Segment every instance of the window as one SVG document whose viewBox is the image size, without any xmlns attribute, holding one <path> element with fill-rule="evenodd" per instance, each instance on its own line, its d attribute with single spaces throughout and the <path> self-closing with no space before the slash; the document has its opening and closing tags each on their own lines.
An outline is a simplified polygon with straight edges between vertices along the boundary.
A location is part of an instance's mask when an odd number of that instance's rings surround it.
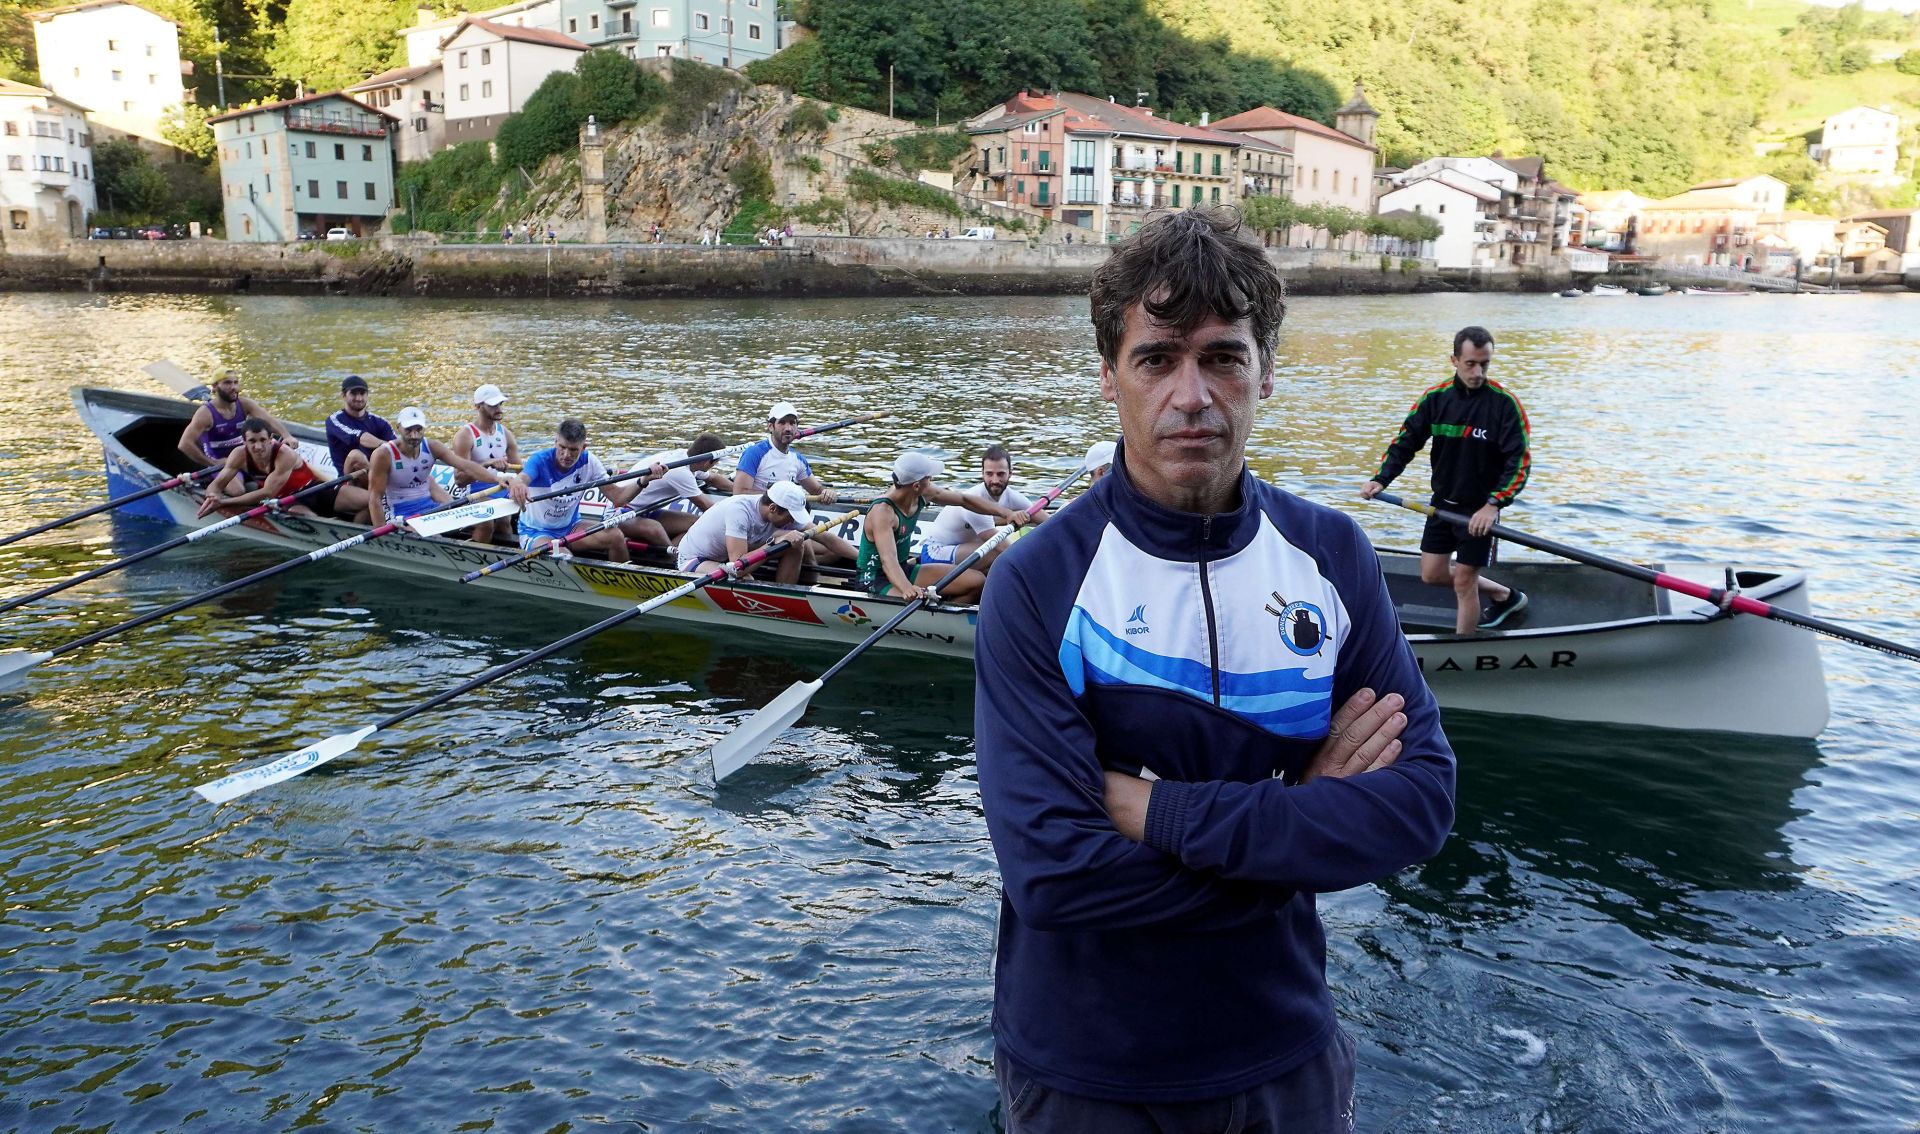
<svg viewBox="0 0 1920 1134">
<path fill-rule="evenodd" d="M 148 77 L 150 85 L 157 85 L 157 75 L 150 73 Z"/>
<path fill-rule="evenodd" d="M 493 84 L 489 79 L 481 84 L 481 97 L 486 98 L 492 97 L 493 92 Z"/>
<path fill-rule="evenodd" d="M 338 199 L 344 200 L 348 198 L 348 183 L 344 180 L 336 181 L 336 194 Z"/>
<path fill-rule="evenodd" d="M 622 12 L 621 17 L 621 32 L 624 34 L 631 34 L 633 30 L 632 12 Z"/>
<path fill-rule="evenodd" d="M 373 161 L 373 148 L 370 143 L 363 145 L 363 154 L 362 161 Z"/>
<path fill-rule="evenodd" d="M 600 16 L 597 14 L 590 14 L 589 23 L 590 30 L 597 30 L 600 26 Z"/>
<path fill-rule="evenodd" d="M 316 148 L 316 143 L 308 140 L 305 144 L 305 156 L 309 159 L 314 159 L 317 157 Z"/>
<path fill-rule="evenodd" d="M 1049 205 L 1049 186 L 1047 182 L 1043 181 L 1038 183 L 1037 189 L 1038 193 L 1038 198 L 1037 203 L 1042 206 Z"/>
<path fill-rule="evenodd" d="M 117 51 L 117 41 L 113 39 L 107 39 L 107 50 L 111 52 Z"/>
<path fill-rule="evenodd" d="M 1437 212 L 1443 215 L 1446 211 L 1446 205 L 1442 203 L 1437 206 Z"/>
<path fill-rule="evenodd" d="M 1175 208 L 1181 207 L 1181 186 L 1178 184 L 1174 184 L 1171 190 L 1171 205 Z"/>
<path fill-rule="evenodd" d="M 707 14 L 701 13 L 694 16 L 694 25 L 695 29 L 704 31 L 710 29 L 710 19 Z"/>
<path fill-rule="evenodd" d="M 1174 172 L 1178 173 L 1183 172 L 1184 158 L 1184 154 L 1176 150 L 1174 157 Z"/>
<path fill-rule="evenodd" d="M 1038 159 L 1038 167 L 1040 171 L 1045 172 L 1050 171 L 1050 150 L 1043 149 L 1039 152 Z"/>
<path fill-rule="evenodd" d="M 1091 203 L 1095 201 L 1095 168 L 1097 143 L 1092 140 L 1070 139 L 1068 143 L 1068 171 L 1067 198 L 1070 202 Z"/>
<path fill-rule="evenodd" d="M 657 54 L 659 58 L 672 58 L 672 49 L 670 45 L 662 45 L 657 50 Z"/>
<path fill-rule="evenodd" d="M 1316 190 L 1319 188 L 1319 171 L 1317 168 L 1311 171 L 1311 187 Z"/>
<path fill-rule="evenodd" d="M 468 67 L 468 51 L 460 51 L 457 57 L 458 63 L 458 67 L 463 69 Z"/>
<path fill-rule="evenodd" d="M 1220 203 L 1220 188 L 1217 186 L 1211 188 L 1210 197 L 1210 202 L 1216 205 Z"/>
<path fill-rule="evenodd" d="M 69 145 L 73 145 L 75 142 L 75 131 L 71 128 L 67 128 L 67 140 Z"/>
<path fill-rule="evenodd" d="M 1022 163 L 1026 163 L 1030 161 L 1030 153 L 1027 148 L 1023 147 L 1019 151 L 1019 159 Z"/>
<path fill-rule="evenodd" d="M 308 197 L 317 198 L 320 194 L 318 179 L 309 179 L 307 183 L 307 192 Z"/>
<path fill-rule="evenodd" d="M 267 173 L 265 176 L 265 191 L 269 196 L 272 193 L 271 174 Z"/>
<path fill-rule="evenodd" d="M 428 127 L 428 120 L 423 117 L 413 119 L 413 126 L 416 132 L 425 132 Z"/>
<path fill-rule="evenodd" d="M 491 48 L 482 48 L 480 51 L 480 65 L 489 65 L 491 61 Z"/>
<path fill-rule="evenodd" d="M 1024 180 L 1016 180 L 1015 185 L 1015 193 L 1016 197 L 1023 197 L 1025 194 Z"/>
<path fill-rule="evenodd" d="M 345 161 L 345 143 L 336 143 L 334 146 L 334 159 L 340 161 Z"/>
<path fill-rule="evenodd" d="M 145 55 L 148 57 L 153 57 L 155 53 L 155 48 L 151 45 L 145 45 Z"/>
<path fill-rule="evenodd" d="M 468 84 L 461 84 L 458 90 L 459 101 L 467 101 L 469 98 L 469 88 Z"/>
<path fill-rule="evenodd" d="M 123 101 L 122 108 L 124 112 L 131 112 L 135 109 L 131 100 Z"/>
<path fill-rule="evenodd" d="M 252 154 L 252 147 L 250 141 L 246 143 L 246 157 L 251 160 Z"/>
<path fill-rule="evenodd" d="M 14 122 L 10 121 L 5 124 L 5 134 L 8 136 L 19 136 L 18 124 Z"/>
<path fill-rule="evenodd" d="M 373 201 L 377 199 L 376 194 L 376 184 L 372 182 L 364 183 L 365 198 L 369 201 Z"/>
<path fill-rule="evenodd" d="M 997 159 L 1003 168 L 1006 166 L 1006 150 L 1004 146 L 997 147 Z"/>
<path fill-rule="evenodd" d="M 111 79 L 116 82 L 123 81 L 123 73 L 119 70 L 113 70 L 111 73 Z"/>
<path fill-rule="evenodd" d="M 1212 174 L 1219 177 L 1222 173 L 1222 155 L 1216 152 L 1212 157 Z M 1217 199 L 1217 189 L 1214 197 Z"/>
<path fill-rule="evenodd" d="M 670 27 L 670 13 L 668 9 L 651 9 L 651 26 L 656 27 Z M 667 55 L 670 52 L 662 52 Z"/>
<path fill-rule="evenodd" d="M 12 171 L 24 171 L 24 163 L 21 155 L 9 155 L 7 159 L 8 164 L 7 168 Z"/>
</svg>

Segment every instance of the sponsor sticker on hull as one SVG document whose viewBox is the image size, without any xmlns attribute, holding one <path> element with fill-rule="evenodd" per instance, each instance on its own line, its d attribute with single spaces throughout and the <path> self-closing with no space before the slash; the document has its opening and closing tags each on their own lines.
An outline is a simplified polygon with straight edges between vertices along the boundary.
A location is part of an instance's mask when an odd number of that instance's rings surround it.
<svg viewBox="0 0 1920 1134">
<path fill-rule="evenodd" d="M 735 591 L 717 588 L 708 588 L 708 597 L 722 610 L 757 617 L 762 617 L 820 625 L 824 625 L 807 599 L 784 595 Z"/>
</svg>

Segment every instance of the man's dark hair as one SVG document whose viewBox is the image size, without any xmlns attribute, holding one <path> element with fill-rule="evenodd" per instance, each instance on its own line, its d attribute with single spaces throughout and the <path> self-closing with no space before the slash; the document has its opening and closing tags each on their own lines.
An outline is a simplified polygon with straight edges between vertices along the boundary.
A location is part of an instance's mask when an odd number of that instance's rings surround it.
<svg viewBox="0 0 1920 1134">
<path fill-rule="evenodd" d="M 1128 311 L 1138 304 L 1153 318 L 1187 332 L 1213 314 L 1230 323 L 1249 318 L 1263 373 L 1271 369 L 1285 312 L 1284 285 L 1261 246 L 1243 234 L 1239 213 L 1226 208 L 1194 208 L 1157 217 L 1120 243 L 1094 274 L 1091 292 L 1092 319 L 1101 358 L 1117 363 Z"/>
<path fill-rule="evenodd" d="M 1005 462 L 1011 470 L 1013 463 L 1012 459 L 1006 447 L 1000 444 L 993 444 L 986 449 L 981 458 L 982 465 L 989 461 L 999 460 Z"/>
<path fill-rule="evenodd" d="M 706 432 L 699 435 L 694 439 L 686 451 L 689 456 L 698 456 L 704 454 L 717 452 L 726 448 L 724 440 L 718 435 L 710 432 Z"/>
<path fill-rule="evenodd" d="M 585 443 L 587 436 L 587 428 L 585 423 L 579 419 L 570 417 L 562 420 L 557 429 L 557 434 L 560 439 L 568 443 L 577 445 Z"/>
<path fill-rule="evenodd" d="M 271 425 L 264 419 L 257 416 L 249 416 L 242 422 L 241 431 L 243 435 L 250 433 L 271 433 Z"/>
<path fill-rule="evenodd" d="M 1461 329 L 1456 334 L 1453 341 L 1452 356 L 1456 358 L 1460 357 L 1463 345 L 1470 343 L 1477 347 L 1489 347 L 1493 345 L 1493 335 L 1482 326 L 1473 325 Z"/>
</svg>

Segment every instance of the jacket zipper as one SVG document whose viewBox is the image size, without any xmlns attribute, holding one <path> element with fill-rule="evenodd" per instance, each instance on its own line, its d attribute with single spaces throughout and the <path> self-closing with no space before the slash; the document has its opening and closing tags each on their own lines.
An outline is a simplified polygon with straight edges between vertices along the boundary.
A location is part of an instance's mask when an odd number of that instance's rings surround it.
<svg viewBox="0 0 1920 1134">
<path fill-rule="evenodd" d="M 1212 704 L 1217 707 L 1221 705 L 1219 652 L 1215 614 L 1209 585 L 1208 556 L 1210 549 L 1210 531 L 1213 517 L 1209 514 L 1202 518 L 1202 548 L 1199 561 L 1201 589 L 1206 618 L 1211 666 Z"/>
</svg>

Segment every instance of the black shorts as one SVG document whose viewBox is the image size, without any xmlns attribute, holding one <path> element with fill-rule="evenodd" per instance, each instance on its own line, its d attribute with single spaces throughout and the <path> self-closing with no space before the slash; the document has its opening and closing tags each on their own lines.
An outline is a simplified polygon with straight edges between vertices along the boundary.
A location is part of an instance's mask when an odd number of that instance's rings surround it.
<svg viewBox="0 0 1920 1134">
<path fill-rule="evenodd" d="M 306 506 L 321 516 L 331 516 L 336 513 L 338 485 L 334 485 L 309 494 L 294 502 Z"/>
<path fill-rule="evenodd" d="M 1464 527 L 1431 515 L 1427 520 L 1420 544 L 1422 553 L 1453 555 L 1461 565 L 1477 568 L 1485 568 L 1495 561 L 1495 539 L 1491 534 L 1480 537 L 1469 536 Z M 1476 509 L 1461 508 L 1448 502 L 1434 501 L 1434 505 L 1466 516 Z"/>
</svg>

